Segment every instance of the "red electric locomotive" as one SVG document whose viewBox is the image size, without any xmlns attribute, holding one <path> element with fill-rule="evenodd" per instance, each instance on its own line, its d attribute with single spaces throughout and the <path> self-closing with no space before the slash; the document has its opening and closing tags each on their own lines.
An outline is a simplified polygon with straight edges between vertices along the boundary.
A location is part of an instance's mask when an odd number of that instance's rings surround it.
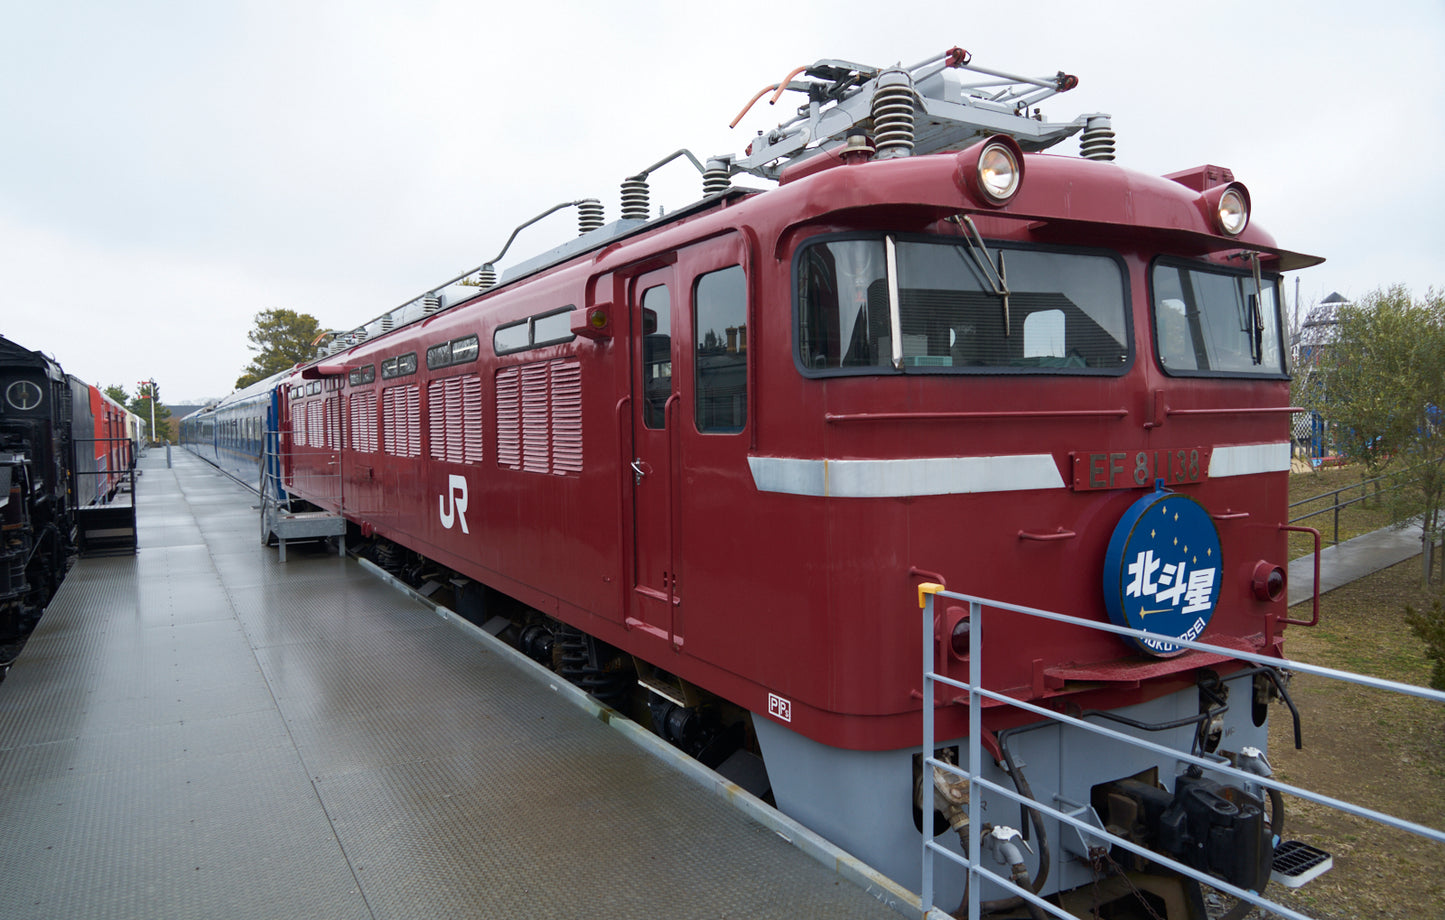
<svg viewBox="0 0 1445 920">
<path fill-rule="evenodd" d="M 86 386 L 90 414 L 93 420 L 93 430 L 86 433 L 89 437 L 79 440 L 77 449 L 87 454 L 80 466 L 89 470 L 78 477 L 82 501 L 86 503 L 103 503 L 112 499 L 134 465 L 135 442 L 132 434 L 131 413 L 95 386 Z"/>
<path fill-rule="evenodd" d="M 933 806 L 920 789 L 920 640 L 913 601 L 920 582 L 1279 657 L 1290 418 L 1287 352 L 1280 320 L 1280 274 L 1321 260 L 1283 250 L 1251 220 L 1249 192 L 1226 169 L 1210 165 L 1160 178 L 1116 166 L 1107 116 L 1051 124 L 1029 106 L 1074 84 L 1072 76 L 966 84 L 967 54 L 956 50 L 911 68 L 881 69 L 824 60 L 775 90 L 808 94 L 795 120 L 757 138 L 746 155 L 709 161 L 700 203 L 649 221 L 643 175 L 626 182 L 623 220 L 602 227 L 595 202 L 583 203 L 585 234 L 495 283 L 491 263 L 335 340 L 332 352 L 283 383 L 283 483 L 292 496 L 341 512 L 392 558 L 412 552 L 458 575 L 468 613 L 618 706 L 640 693 L 660 734 L 729 771 L 743 749 L 761 753 L 777 806 L 910 887 L 918 882 L 918 833 Z M 1265 705 L 1284 688 L 1278 675 L 1200 653 L 1047 623 L 996 628 L 987 638 L 984 678 L 1020 699 L 1125 717 L 1179 750 L 1266 748 Z M 1088 803 L 1154 769 L 1166 782 L 1176 766 L 1155 754 L 1116 751 L 1058 725 L 1025 733 L 1030 715 L 996 708 L 976 727 L 1002 762 L 1000 783 L 1026 776 L 1034 798 Z M 1100 867 L 1064 854 L 1054 821 L 1028 868 L 1043 894 L 1093 885 Z M 937 621 L 938 671 L 966 681 L 965 611 L 952 610 Z M 1268 826 L 1242 821 L 1217 832 L 1242 851 L 1269 849 Z M 939 709 L 938 737 L 955 746 L 969 733 L 965 706 Z M 1205 868 L 1244 887 L 1262 887 L 1255 861 Z M 728 177 L 745 171 L 778 181 L 766 192 L 730 187 Z M 1084 159 L 1037 152 L 1082 131 Z M 1001 801 L 995 820 L 1020 813 Z"/>
</svg>

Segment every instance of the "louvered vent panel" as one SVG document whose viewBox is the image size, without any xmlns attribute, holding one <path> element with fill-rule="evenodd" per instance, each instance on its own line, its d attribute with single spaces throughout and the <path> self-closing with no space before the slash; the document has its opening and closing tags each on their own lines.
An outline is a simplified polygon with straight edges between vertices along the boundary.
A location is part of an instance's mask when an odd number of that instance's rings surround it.
<svg viewBox="0 0 1445 920">
<path fill-rule="evenodd" d="M 325 400 L 326 414 L 328 447 L 339 450 L 342 446 L 341 429 L 341 414 L 340 395 L 336 394 L 329 397 Z"/>
<path fill-rule="evenodd" d="M 407 452 L 401 456 L 415 457 L 420 455 L 420 407 L 419 388 L 416 384 L 403 387 L 404 392 L 406 416 L 405 421 L 407 444 Z"/>
<path fill-rule="evenodd" d="M 583 458 L 581 404 L 581 383 L 580 364 L 575 361 L 561 361 L 551 365 L 551 398 L 552 472 L 557 474 L 576 473 L 581 471 Z"/>
<path fill-rule="evenodd" d="M 306 446 L 306 420 L 305 405 L 292 403 L 291 408 L 291 427 L 292 441 L 295 446 Z"/>
<path fill-rule="evenodd" d="M 368 392 L 368 405 L 367 412 L 368 428 L 370 432 L 370 447 L 373 452 L 380 450 L 379 421 L 377 406 L 377 392 Z"/>
<path fill-rule="evenodd" d="M 398 434 L 398 387 L 391 387 L 384 390 L 383 395 L 383 431 L 384 437 L 383 448 L 386 453 L 395 456 L 403 456 L 399 451 Z"/>
<path fill-rule="evenodd" d="M 307 403 L 308 439 L 309 446 L 318 447 L 324 446 L 324 428 L 322 410 L 322 404 L 315 402 Z"/>
<path fill-rule="evenodd" d="M 433 459 L 446 460 L 446 429 L 445 382 L 441 380 L 433 380 L 428 385 L 429 432 L 430 440 L 430 455 Z"/>
<path fill-rule="evenodd" d="M 380 451 L 380 432 L 379 428 L 380 422 L 377 404 L 378 393 L 374 391 L 368 394 L 368 422 L 371 433 L 371 447 L 373 451 Z"/>
<path fill-rule="evenodd" d="M 447 443 L 446 458 L 448 462 L 457 463 L 462 462 L 463 456 L 464 426 L 462 406 L 462 384 L 460 378 L 454 377 L 446 379 L 446 431 Z"/>
<path fill-rule="evenodd" d="M 367 393 L 366 421 L 369 434 L 369 449 L 372 453 L 380 450 L 379 421 L 377 403 L 377 391 L 372 391 Z"/>
<path fill-rule="evenodd" d="M 513 367 L 496 373 L 497 462 L 499 466 L 519 470 L 521 462 L 520 369 Z"/>
<path fill-rule="evenodd" d="M 483 414 L 481 384 L 480 378 L 474 375 L 461 378 L 463 426 L 465 437 L 463 448 L 464 461 L 468 463 L 480 463 L 483 459 Z"/>
<path fill-rule="evenodd" d="M 377 435 L 376 394 L 373 390 L 353 398 L 361 405 L 357 413 L 357 427 L 360 437 L 358 449 L 368 453 L 377 451 L 378 441 Z"/>
<path fill-rule="evenodd" d="M 521 398 L 522 416 L 522 468 L 528 471 L 546 473 L 550 469 L 548 416 L 549 412 L 548 386 L 549 382 L 548 366 L 544 364 L 534 364 L 522 368 Z"/>
<path fill-rule="evenodd" d="M 366 393 L 353 393 L 348 398 L 348 410 L 347 417 L 350 435 L 350 442 L 352 450 L 359 452 L 368 452 L 367 439 L 367 434 L 365 426 L 365 413 Z"/>
<path fill-rule="evenodd" d="M 358 452 L 373 453 L 377 450 L 376 394 L 373 390 L 352 395 L 350 399 L 352 442 L 352 448 Z"/>
</svg>

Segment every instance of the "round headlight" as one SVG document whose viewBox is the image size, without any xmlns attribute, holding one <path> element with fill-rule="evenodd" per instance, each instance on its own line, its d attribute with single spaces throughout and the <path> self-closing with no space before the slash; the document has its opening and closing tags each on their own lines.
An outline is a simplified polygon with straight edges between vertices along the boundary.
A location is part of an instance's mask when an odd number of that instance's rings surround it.
<svg viewBox="0 0 1445 920">
<path fill-rule="evenodd" d="M 1014 153 L 1009 147 L 1002 144 L 989 144 L 982 152 L 978 161 L 978 176 L 980 189 L 990 198 L 997 202 L 1007 201 L 1015 194 L 1019 186 L 1020 172 L 1018 163 Z"/>
<path fill-rule="evenodd" d="M 1239 189 L 1229 188 L 1220 197 L 1217 209 L 1218 220 L 1222 230 L 1229 235 L 1236 236 L 1244 230 L 1249 221 L 1249 209 L 1246 197 Z"/>
</svg>

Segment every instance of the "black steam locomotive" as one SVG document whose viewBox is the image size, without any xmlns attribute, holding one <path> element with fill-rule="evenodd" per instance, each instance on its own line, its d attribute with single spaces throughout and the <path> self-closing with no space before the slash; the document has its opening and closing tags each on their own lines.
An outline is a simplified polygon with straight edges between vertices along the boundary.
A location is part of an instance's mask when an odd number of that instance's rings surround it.
<svg viewBox="0 0 1445 920">
<path fill-rule="evenodd" d="M 113 438 L 118 424 L 123 434 L 126 412 L 96 388 L 66 373 L 55 360 L 0 337 L 0 680 L 18 654 L 65 575 L 71 555 L 77 550 L 78 510 L 86 505 L 108 500 L 114 493 L 120 471 L 134 464 L 131 440 Z"/>
</svg>

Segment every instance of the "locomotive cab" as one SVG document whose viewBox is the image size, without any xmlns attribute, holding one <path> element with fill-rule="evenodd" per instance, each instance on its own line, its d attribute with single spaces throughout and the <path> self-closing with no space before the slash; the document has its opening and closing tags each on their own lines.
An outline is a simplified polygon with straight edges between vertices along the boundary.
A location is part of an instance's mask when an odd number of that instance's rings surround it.
<svg viewBox="0 0 1445 920">
<path fill-rule="evenodd" d="M 763 434 L 750 461 L 755 482 L 809 524 L 776 536 L 779 555 L 814 527 L 833 551 L 818 590 L 836 636 L 825 671 L 855 676 L 848 704 L 872 715 L 875 744 L 893 713 L 917 712 L 917 677 L 887 670 L 913 643 L 885 613 L 889 599 L 921 580 L 942 580 L 968 594 L 1280 657 L 1290 412 L 1277 271 L 1319 261 L 1280 250 L 1247 220 L 1247 192 L 1218 166 L 1158 180 L 1104 165 L 1041 155 L 1023 155 L 1009 204 L 980 200 L 965 181 L 952 214 L 894 204 L 921 200 L 925 162 L 928 158 L 818 169 L 807 180 L 812 201 L 846 198 L 850 207 L 833 215 L 809 215 L 792 248 L 793 328 L 764 325 L 762 335 L 791 338 L 798 388 L 780 410 L 790 424 Z M 1185 649 L 1162 638 L 1127 642 L 1106 634 L 1020 618 L 992 626 L 982 654 L 983 685 L 1013 697 L 1100 721 L 1193 754 L 1251 763 L 1267 747 L 1265 706 L 1287 691 L 1280 672 Z M 1005 787 L 1044 789 L 1156 851 L 1247 890 L 1267 884 L 1280 803 L 1251 790 L 995 705 L 980 726 L 997 761 L 984 775 Z M 905 808 L 918 829 L 931 809 L 936 833 L 957 832 L 965 851 L 981 830 L 961 828 L 947 779 L 925 781 L 921 761 L 833 736 L 846 755 L 800 738 L 810 701 L 791 698 L 791 723 L 759 719 L 758 733 L 767 762 L 788 762 L 773 787 L 799 818 L 833 836 L 861 821 L 871 832 L 859 855 L 900 879 L 910 875 Z M 1034 827 L 1043 853 L 1018 862 L 1034 890 L 1066 896 L 1122 869 L 1064 825 L 1026 816 L 999 799 L 988 821 Z M 953 606 L 936 620 L 937 672 L 960 681 L 969 676 L 968 611 Z M 938 736 L 955 752 L 972 729 L 958 698 L 935 707 Z M 879 777 L 907 770 L 915 796 L 880 805 Z M 987 157 L 977 147 L 954 156 L 954 178 Z M 832 785 L 814 782 L 827 763 L 847 765 Z M 1224 181 L 1201 192 L 1189 184 L 1205 171 Z M 869 560 L 890 559 L 893 579 L 879 579 Z M 859 206 L 860 188 L 878 192 L 874 207 Z M 962 892 L 943 882 L 940 904 Z"/>
</svg>

